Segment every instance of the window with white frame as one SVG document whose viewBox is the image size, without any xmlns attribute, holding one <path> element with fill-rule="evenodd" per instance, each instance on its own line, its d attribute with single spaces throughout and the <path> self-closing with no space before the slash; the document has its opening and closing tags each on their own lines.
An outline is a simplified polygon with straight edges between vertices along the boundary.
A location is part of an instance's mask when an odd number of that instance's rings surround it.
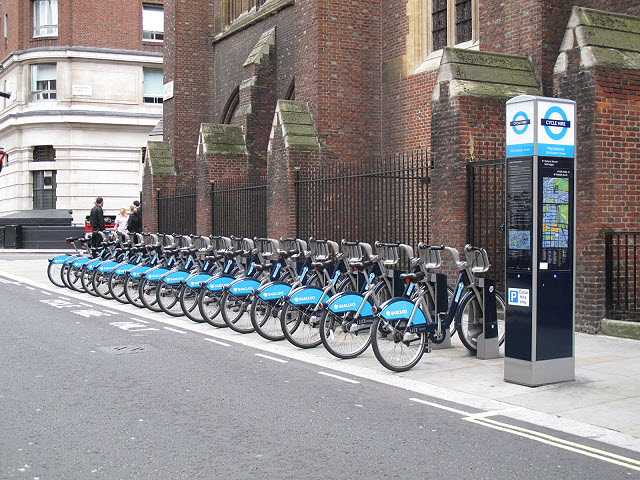
<svg viewBox="0 0 640 480">
<path fill-rule="evenodd" d="M 32 66 L 31 74 L 32 78 L 32 97 L 34 101 L 45 100 L 56 100 L 56 64 L 37 64 Z"/>
<path fill-rule="evenodd" d="M 51 36 L 58 36 L 58 0 L 34 0 L 33 3 L 34 11 L 33 15 L 34 21 L 34 37 Z"/>
<path fill-rule="evenodd" d="M 156 103 L 160 104 L 163 103 L 163 74 L 162 70 L 156 69 L 150 69 L 144 68 L 144 76 L 143 99 L 144 103 Z"/>
<path fill-rule="evenodd" d="M 164 37 L 164 14 L 162 5 L 143 5 L 143 39 L 148 40 L 163 41 Z"/>
<path fill-rule="evenodd" d="M 33 171 L 33 210 L 56 209 L 56 188 L 57 190 L 56 177 L 57 171 L 51 171 L 42 170 L 38 171 Z"/>
</svg>

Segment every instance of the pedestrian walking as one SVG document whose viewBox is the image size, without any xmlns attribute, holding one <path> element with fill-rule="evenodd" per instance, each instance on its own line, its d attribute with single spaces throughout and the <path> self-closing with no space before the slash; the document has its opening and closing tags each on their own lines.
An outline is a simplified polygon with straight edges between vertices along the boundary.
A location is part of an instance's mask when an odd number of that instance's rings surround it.
<svg viewBox="0 0 640 480">
<path fill-rule="evenodd" d="M 131 233 L 142 233 L 142 222 L 140 217 L 138 214 L 136 206 L 131 204 L 130 208 L 130 212 L 128 217 L 128 221 L 127 230 Z"/>
<path fill-rule="evenodd" d="M 101 243 L 100 236 L 94 233 L 105 230 L 105 226 L 103 210 L 103 197 L 97 197 L 95 203 L 94 207 L 90 210 L 90 223 L 93 231 L 91 241 L 92 246 L 96 247 Z"/>
</svg>

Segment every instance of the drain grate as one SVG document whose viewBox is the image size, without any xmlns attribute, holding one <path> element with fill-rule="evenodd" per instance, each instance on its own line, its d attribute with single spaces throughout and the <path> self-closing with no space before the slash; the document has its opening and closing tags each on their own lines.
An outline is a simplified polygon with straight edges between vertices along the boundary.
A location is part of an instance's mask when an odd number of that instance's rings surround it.
<svg viewBox="0 0 640 480">
<path fill-rule="evenodd" d="M 154 348 L 148 345 L 144 344 L 139 345 L 123 345 L 119 346 L 99 347 L 99 351 L 100 350 L 106 353 L 115 355 L 130 354 L 142 353 L 155 350 Z"/>
</svg>

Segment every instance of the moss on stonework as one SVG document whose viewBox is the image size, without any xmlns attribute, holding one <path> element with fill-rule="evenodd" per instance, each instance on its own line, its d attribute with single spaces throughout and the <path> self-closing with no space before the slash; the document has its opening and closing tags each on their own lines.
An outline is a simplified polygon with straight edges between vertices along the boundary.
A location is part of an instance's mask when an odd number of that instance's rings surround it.
<svg viewBox="0 0 640 480">
<path fill-rule="evenodd" d="M 176 175 L 175 166 L 170 146 L 168 142 L 160 141 L 150 141 L 147 143 L 146 156 L 146 160 L 150 165 L 152 175 Z"/>
<path fill-rule="evenodd" d="M 213 154 L 213 153 L 224 154 L 246 154 L 247 152 L 245 139 L 240 125 L 214 124 L 201 124 L 199 152 Z"/>
<path fill-rule="evenodd" d="M 282 134 L 287 148 L 308 149 L 320 149 L 315 126 L 308 104 L 304 102 L 285 100 L 279 100 L 277 104 L 276 111 L 272 128 L 271 139 L 279 124 L 282 128 Z"/>
</svg>

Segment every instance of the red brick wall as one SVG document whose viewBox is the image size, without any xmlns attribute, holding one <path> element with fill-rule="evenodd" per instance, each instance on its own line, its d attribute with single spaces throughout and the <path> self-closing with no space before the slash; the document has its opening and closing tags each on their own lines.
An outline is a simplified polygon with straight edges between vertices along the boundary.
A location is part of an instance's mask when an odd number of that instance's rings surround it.
<svg viewBox="0 0 640 480">
<path fill-rule="evenodd" d="M 80 46 L 129 50 L 162 52 L 162 42 L 150 42 L 142 40 L 142 1 L 114 0 L 99 2 L 88 0 L 58 0 L 58 36 L 49 38 L 33 38 L 33 2 L 29 0 L 7 0 L 0 4 L 0 24 L 6 14 L 9 14 L 9 38 L 5 43 L 3 31 L 0 43 L 0 58 L 5 59 L 12 51 L 53 46 Z M 162 0 L 145 0 L 144 3 L 162 5 Z"/>
</svg>

